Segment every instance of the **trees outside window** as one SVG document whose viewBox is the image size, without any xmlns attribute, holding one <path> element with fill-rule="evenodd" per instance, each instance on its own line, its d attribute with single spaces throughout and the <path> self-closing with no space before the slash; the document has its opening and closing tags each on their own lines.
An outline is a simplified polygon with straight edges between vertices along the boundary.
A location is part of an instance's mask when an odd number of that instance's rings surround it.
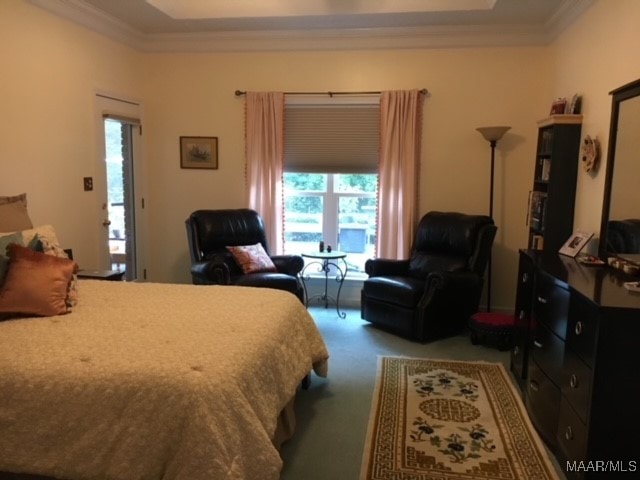
<svg viewBox="0 0 640 480">
<path fill-rule="evenodd" d="M 376 199 L 378 179 L 376 174 L 342 174 L 286 172 L 284 176 L 285 205 L 284 222 L 284 251 L 288 254 L 300 254 L 306 251 L 317 251 L 320 241 L 347 254 L 346 260 L 348 264 L 350 275 L 358 273 L 364 274 L 364 264 L 367 259 L 373 257 L 375 252 L 376 224 Z"/>
</svg>

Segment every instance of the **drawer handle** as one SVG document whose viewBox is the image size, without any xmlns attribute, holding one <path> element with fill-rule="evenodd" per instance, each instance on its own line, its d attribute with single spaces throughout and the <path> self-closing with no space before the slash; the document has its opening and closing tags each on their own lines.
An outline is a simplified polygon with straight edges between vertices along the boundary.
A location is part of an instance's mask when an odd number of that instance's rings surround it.
<svg viewBox="0 0 640 480">
<path fill-rule="evenodd" d="M 537 296 L 537 299 L 539 303 L 543 304 L 547 304 L 547 299 L 543 297 L 539 296 Z"/>
<path fill-rule="evenodd" d="M 529 279 L 529 277 L 528 273 L 524 273 L 522 277 L 522 283 L 527 283 Z"/>
<path fill-rule="evenodd" d="M 574 389 L 578 387 L 578 380 L 576 375 L 575 374 L 571 374 L 570 379 L 570 384 L 571 388 L 575 388 Z"/>
<path fill-rule="evenodd" d="M 538 392 L 539 390 L 539 388 L 538 383 L 532 380 L 529 385 L 530 385 L 530 389 L 535 392 Z"/>
<path fill-rule="evenodd" d="M 520 320 L 524 320 L 525 316 L 526 315 L 524 310 L 521 310 L 519 313 L 519 318 Z"/>
<path fill-rule="evenodd" d="M 534 340 L 533 343 L 535 347 L 539 348 L 543 348 L 543 344 L 538 340 Z"/>
<path fill-rule="evenodd" d="M 577 335 L 581 335 L 583 332 L 583 323 L 580 321 L 578 321 L 575 326 L 575 334 Z"/>
<path fill-rule="evenodd" d="M 573 438 L 573 434 L 571 426 L 569 426 L 566 428 L 565 435 L 566 440 L 572 440 Z"/>
</svg>

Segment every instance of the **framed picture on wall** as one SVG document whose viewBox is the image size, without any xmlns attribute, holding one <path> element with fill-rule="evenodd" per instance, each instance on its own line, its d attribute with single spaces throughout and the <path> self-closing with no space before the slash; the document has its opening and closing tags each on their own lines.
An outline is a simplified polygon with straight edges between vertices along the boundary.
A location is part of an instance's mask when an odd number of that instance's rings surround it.
<svg viewBox="0 0 640 480">
<path fill-rule="evenodd" d="M 180 164 L 181 168 L 194 169 L 218 169 L 218 137 L 185 136 L 180 136 Z"/>
<path fill-rule="evenodd" d="M 575 231 L 571 236 L 560 249 L 559 252 L 560 254 L 575 258 L 591 238 L 594 234 L 582 231 Z"/>
</svg>

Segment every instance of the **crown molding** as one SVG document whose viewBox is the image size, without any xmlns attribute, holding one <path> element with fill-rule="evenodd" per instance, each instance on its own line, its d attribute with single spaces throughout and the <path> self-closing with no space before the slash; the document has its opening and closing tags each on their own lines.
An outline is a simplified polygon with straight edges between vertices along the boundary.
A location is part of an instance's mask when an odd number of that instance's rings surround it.
<svg viewBox="0 0 640 480">
<path fill-rule="evenodd" d="M 564 0 L 560 7 L 545 25 L 549 38 L 549 42 L 555 39 L 566 29 L 594 4 L 598 0 Z"/>
<path fill-rule="evenodd" d="M 157 53 L 188 53 L 264 51 L 300 51 L 378 49 L 399 49 L 473 47 L 543 46 L 548 44 L 593 4 L 596 0 L 565 0 L 557 12 L 544 26 L 507 25 L 439 26 L 396 28 L 377 28 L 259 31 L 214 32 L 167 34 L 143 34 L 121 21 L 79 0 L 29 0 L 32 4 L 142 52 Z"/>
</svg>

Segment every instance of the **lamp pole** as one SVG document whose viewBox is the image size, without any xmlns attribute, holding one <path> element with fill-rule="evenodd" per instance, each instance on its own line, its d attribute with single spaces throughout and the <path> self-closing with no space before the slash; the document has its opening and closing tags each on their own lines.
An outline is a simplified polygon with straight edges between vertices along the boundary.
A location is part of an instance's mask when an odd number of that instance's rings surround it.
<svg viewBox="0 0 640 480">
<path fill-rule="evenodd" d="M 489 215 L 493 220 L 493 208 L 494 186 L 495 154 L 495 149 L 497 142 L 512 127 L 502 126 L 492 126 L 490 127 L 478 127 L 476 130 L 480 132 L 485 139 L 490 142 L 491 154 L 490 190 Z M 487 265 L 487 312 L 491 311 L 492 260 L 492 254 L 490 250 Z"/>
</svg>

